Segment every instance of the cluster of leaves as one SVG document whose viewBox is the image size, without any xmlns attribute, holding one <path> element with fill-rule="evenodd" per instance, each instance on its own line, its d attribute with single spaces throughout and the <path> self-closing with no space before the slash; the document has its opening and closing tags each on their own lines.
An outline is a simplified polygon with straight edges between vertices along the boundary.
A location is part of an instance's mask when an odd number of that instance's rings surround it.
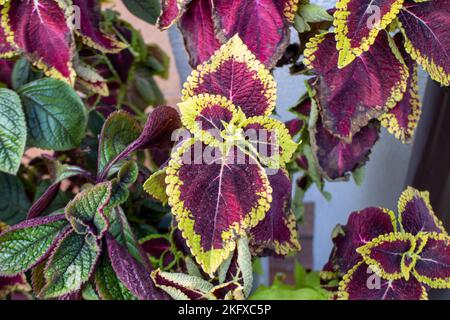
<svg viewBox="0 0 450 320">
<path fill-rule="evenodd" d="M 333 233 L 333 240 L 334 246 L 329 260 L 323 269 L 321 275 L 324 282 L 332 281 L 335 285 L 329 287 L 337 299 L 364 300 L 412 300 L 427 299 L 427 291 L 431 288 L 450 288 L 450 239 L 441 222 L 435 215 L 430 205 L 428 192 L 420 192 L 410 187 L 403 192 L 398 202 L 398 216 L 388 209 L 372 207 L 351 214 L 345 226 L 338 225 Z M 336 280 L 341 282 L 336 286 Z"/>
<path fill-rule="evenodd" d="M 420 117 L 421 111 L 418 83 L 418 70 L 420 66 L 430 74 L 431 78 L 445 86 L 449 86 L 450 70 L 448 30 L 450 18 L 450 3 L 444 0 L 420 1 L 378 1 L 375 9 L 373 2 L 364 0 L 337 1 L 336 7 L 327 11 L 306 1 L 300 2 L 294 25 L 299 33 L 300 44 L 290 45 L 279 65 L 291 64 L 291 73 L 311 76 L 306 83 L 308 91 L 291 110 L 299 117 L 288 123 L 294 132 L 298 132 L 303 143 L 290 170 L 304 172 L 303 176 L 297 181 L 299 198 L 314 182 L 323 192 L 324 180 L 335 181 L 349 178 L 349 173 L 353 174 L 356 182 L 360 183 L 364 173 L 363 169 L 373 147 L 378 140 L 380 126 L 384 127 L 403 143 L 411 142 Z"/>
<path fill-rule="evenodd" d="M 248 238 L 251 247 L 255 254 L 267 254 L 284 255 L 298 249 L 296 225 L 290 208 L 291 182 L 284 167 L 298 146 L 292 141 L 285 124 L 269 117 L 275 106 L 275 84 L 270 73 L 253 55 L 239 37 L 235 36 L 230 40 L 206 62 L 199 66 L 190 76 L 184 86 L 182 101 L 179 105 L 182 123 L 190 132 L 175 148 L 167 165 L 162 166 L 161 170 L 150 177 L 144 186 L 147 192 L 163 201 L 168 201 L 180 230 L 192 254 L 205 273 L 213 278 L 220 267 L 233 253 L 240 237 Z M 261 129 L 273 134 L 266 142 L 261 135 L 249 140 L 245 134 L 247 129 Z M 269 155 L 260 153 L 262 143 L 272 143 L 279 150 L 278 154 Z M 265 172 L 270 169 L 276 169 L 272 175 Z M 212 135 L 211 129 L 217 130 L 218 135 Z M 214 156 L 208 161 L 207 154 Z M 240 156 L 244 162 L 236 161 Z"/>
</svg>

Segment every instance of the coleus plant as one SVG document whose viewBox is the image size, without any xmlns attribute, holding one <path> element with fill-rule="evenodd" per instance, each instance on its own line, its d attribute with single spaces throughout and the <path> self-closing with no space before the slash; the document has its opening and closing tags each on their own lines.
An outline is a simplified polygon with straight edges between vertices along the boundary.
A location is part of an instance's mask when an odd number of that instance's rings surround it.
<svg viewBox="0 0 450 320">
<path fill-rule="evenodd" d="M 448 266 L 450 258 L 450 239 L 441 222 L 434 213 L 429 202 L 429 192 L 420 192 L 409 186 L 401 195 L 398 202 L 398 215 L 387 209 L 375 207 L 352 213 L 349 218 L 348 223 L 344 226 L 338 225 L 333 233 L 333 239 L 334 247 L 329 259 L 322 272 L 323 280 L 342 279 L 335 293 L 338 299 L 366 300 L 404 300 L 427 299 L 427 292 L 429 288 L 450 288 L 450 270 Z"/>
<path fill-rule="evenodd" d="M 237 34 L 232 38 L 206 62 L 199 66 L 190 76 L 184 86 L 182 101 L 179 105 L 182 123 L 189 131 L 176 148 L 166 166 L 149 178 L 144 187 L 150 194 L 168 202 L 177 221 L 177 225 L 196 260 L 205 272 L 212 277 L 225 260 L 233 254 L 238 237 L 248 237 L 251 245 L 257 253 L 269 249 L 281 256 L 299 248 L 296 238 L 296 224 L 290 209 L 291 182 L 284 167 L 298 146 L 292 140 L 284 124 L 269 117 L 275 106 L 275 84 L 269 71 L 257 60 Z M 274 169 L 269 175 L 266 170 Z M 257 135 L 251 135 L 252 129 Z"/>
<path fill-rule="evenodd" d="M 297 126 L 296 131 L 303 144 L 296 154 L 296 162 L 289 168 L 291 172 L 301 171 L 303 175 L 297 182 L 297 193 L 300 198 L 313 183 L 328 196 L 324 189 L 324 179 L 332 181 L 347 179 L 352 173 L 357 183 L 361 182 L 365 162 L 378 139 L 380 126 L 384 127 L 403 143 L 411 143 L 422 112 L 418 84 L 418 72 L 420 65 L 435 80 L 444 86 L 448 86 L 450 66 L 448 56 L 449 46 L 446 26 L 450 20 L 450 6 L 448 1 L 436 0 L 419 2 L 407 1 L 383 1 L 379 2 L 346 0 L 337 2 L 336 7 L 327 11 L 307 1 L 300 2 L 295 22 L 301 43 L 290 47 L 281 61 L 282 65 L 291 64 L 291 73 L 311 76 L 306 83 L 308 91 L 291 110 L 299 117 L 288 124 Z"/>
<path fill-rule="evenodd" d="M 159 107 L 152 112 L 142 132 L 137 121 L 129 114 L 123 111 L 113 112 L 106 121 L 99 138 L 98 167 L 96 176 L 77 166 L 60 164 L 56 159 L 48 159 L 52 166 L 53 183 L 41 196 L 29 210 L 29 219 L 6 230 L 0 237 L 0 275 L 11 280 L 32 268 L 33 293 L 42 298 L 77 298 L 90 286 L 95 286 L 99 296 L 104 299 L 166 299 L 166 295 L 156 289 L 150 277 L 150 262 L 139 245 L 131 229 L 122 207 L 130 196 L 129 189 L 137 181 L 140 169 L 134 160 L 126 161 L 133 152 L 157 145 L 180 125 L 177 111 L 169 107 Z M 40 216 L 54 198 L 56 192 L 54 186 L 75 176 L 80 176 L 86 181 L 81 187 L 81 191 L 61 209 L 45 216 Z"/>
</svg>

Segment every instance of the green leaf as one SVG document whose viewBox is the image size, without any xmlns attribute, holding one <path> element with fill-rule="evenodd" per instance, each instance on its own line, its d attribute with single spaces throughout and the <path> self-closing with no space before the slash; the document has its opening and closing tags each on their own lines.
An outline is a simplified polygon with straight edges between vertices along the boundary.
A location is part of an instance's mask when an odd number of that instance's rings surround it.
<svg viewBox="0 0 450 320">
<path fill-rule="evenodd" d="M 138 177 L 139 170 L 138 167 L 137 163 L 134 161 L 129 161 L 123 165 L 118 174 L 118 178 L 120 182 L 121 183 L 127 186 L 129 186 L 135 183 Z"/>
<path fill-rule="evenodd" d="M 13 225 L 25 219 L 29 208 L 30 204 L 23 185 L 21 181 L 18 177 L 10 175 L 4 173 L 0 173 L 0 220 L 10 225 Z"/>
<path fill-rule="evenodd" d="M 84 300 L 93 301 L 100 300 L 100 299 L 92 284 L 93 283 L 88 283 L 84 288 L 82 291 L 82 297 Z"/>
<path fill-rule="evenodd" d="M 34 71 L 32 67 L 30 62 L 25 58 L 20 58 L 15 64 L 13 68 L 12 75 L 12 89 L 17 90 L 24 85 L 32 81 L 42 78 L 43 73 L 39 71 Z"/>
<path fill-rule="evenodd" d="M 299 10 L 299 14 L 303 17 L 305 21 L 312 23 L 316 23 L 326 21 L 333 21 L 333 16 L 328 13 L 327 10 L 319 5 L 313 4 L 306 4 L 304 5 L 300 5 Z"/>
<path fill-rule="evenodd" d="M 295 261 L 295 265 L 294 276 L 295 277 L 296 287 L 299 288 L 305 287 L 305 280 L 307 276 L 307 272 L 306 271 L 301 264 L 298 263 L 298 261 Z"/>
<path fill-rule="evenodd" d="M 352 175 L 355 182 L 358 186 L 361 186 L 363 184 L 365 176 L 365 166 L 363 166 L 356 169 L 356 170 L 352 172 Z"/>
<path fill-rule="evenodd" d="M 83 102 L 74 90 L 70 86 L 63 82 L 52 78 L 44 78 L 27 84 L 19 89 L 18 93 L 20 94 L 24 108 L 27 121 L 28 131 L 28 142 L 30 145 L 44 149 L 49 149 L 59 151 L 65 151 L 79 146 L 85 134 L 87 123 L 87 114 Z"/>
<path fill-rule="evenodd" d="M 139 249 L 139 245 L 134 235 L 126 217 L 121 207 L 117 207 L 112 210 L 110 218 L 110 222 L 109 233 L 115 238 L 118 243 L 127 248 L 131 255 L 137 260 L 145 265 L 141 254 Z"/>
<path fill-rule="evenodd" d="M 95 281 L 97 288 L 97 290 L 102 300 L 135 300 L 137 299 L 125 286 L 118 278 L 112 267 L 107 254 L 103 254 L 101 257 L 95 273 Z"/>
<path fill-rule="evenodd" d="M 19 96 L 15 92 L 8 89 L 0 89 L 0 171 L 12 174 L 16 174 L 20 166 L 21 161 L 25 148 L 27 133 L 25 118 Z"/>
<path fill-rule="evenodd" d="M 151 24 L 155 24 L 160 14 L 161 9 L 160 4 L 160 0 L 121 0 L 124 4 L 131 13 L 137 17 Z"/>
<path fill-rule="evenodd" d="M 318 5 L 312 4 L 301 4 L 299 7 L 298 13 L 295 18 L 294 26 L 299 33 L 303 33 L 311 30 L 309 23 L 317 23 L 327 21 L 333 21 L 333 17 L 328 13 L 326 9 Z"/>
<path fill-rule="evenodd" d="M 95 236 L 100 236 L 107 231 L 108 225 L 106 218 L 108 214 L 106 209 L 111 197 L 111 182 L 104 182 L 96 185 L 81 192 L 67 205 L 65 210 L 67 218 L 76 232 L 80 234 L 85 234 L 90 231 L 88 227 L 92 221 L 97 228 Z"/>
<path fill-rule="evenodd" d="M 100 138 L 98 172 L 102 172 L 108 164 L 112 161 L 131 143 L 139 137 L 141 130 L 139 123 L 135 118 L 128 113 L 123 111 L 119 111 L 110 115 L 106 121 L 103 127 Z"/>
<path fill-rule="evenodd" d="M 237 246 L 238 253 L 237 262 L 242 275 L 243 284 L 245 297 L 248 297 L 252 289 L 253 283 L 253 274 L 252 257 L 250 252 L 249 245 L 247 238 L 241 238 L 238 242 L 238 248 Z"/>
<path fill-rule="evenodd" d="M 42 256 L 48 252 L 54 241 L 60 233 L 63 227 L 67 224 L 67 220 L 59 220 L 36 226 L 32 226 L 7 232 L 0 236 L 0 275 L 12 276 L 27 270 L 37 263 Z"/>
<path fill-rule="evenodd" d="M 46 285 L 42 292 L 42 296 L 49 298 L 54 298 L 79 290 L 84 283 L 88 281 L 94 269 L 95 265 L 100 253 L 100 248 L 95 238 L 89 234 L 85 236 L 72 232 L 59 243 L 56 250 L 51 257 L 45 269 L 44 274 L 46 281 Z"/>
</svg>

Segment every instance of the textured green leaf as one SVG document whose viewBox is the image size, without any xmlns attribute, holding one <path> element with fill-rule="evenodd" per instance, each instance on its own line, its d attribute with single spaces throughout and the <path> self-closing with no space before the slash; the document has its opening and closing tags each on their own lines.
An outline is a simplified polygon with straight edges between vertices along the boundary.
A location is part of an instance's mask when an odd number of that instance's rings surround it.
<svg viewBox="0 0 450 320">
<path fill-rule="evenodd" d="M 86 234 L 89 230 L 89 226 L 93 223 L 96 228 L 95 235 L 100 236 L 108 229 L 108 223 L 105 217 L 109 214 L 106 209 L 111 197 L 111 182 L 106 182 L 95 185 L 95 186 L 85 190 L 77 195 L 66 207 L 65 212 L 67 218 L 76 232 L 82 234 Z"/>
<path fill-rule="evenodd" d="M 319 5 L 313 4 L 301 4 L 299 7 L 298 13 L 296 16 L 294 25 L 297 31 L 301 33 L 312 30 L 309 23 L 317 23 L 327 21 L 333 21 L 333 17 L 328 13 L 326 9 L 325 9 Z"/>
<path fill-rule="evenodd" d="M 155 24 L 160 14 L 161 8 L 160 4 L 160 0 L 121 0 L 124 4 L 131 13 L 137 17 L 151 24 Z"/>
<path fill-rule="evenodd" d="M 68 223 L 65 219 L 55 221 L 36 226 L 31 225 L 28 227 L 11 231 L 0 236 L 0 275 L 8 275 L 12 276 L 27 270 L 37 263 L 42 256 L 46 254 L 51 247 L 54 241 L 60 233 L 62 228 Z"/>
<path fill-rule="evenodd" d="M 68 150 L 79 146 L 85 134 L 87 123 L 87 114 L 83 102 L 74 90 L 70 86 L 63 82 L 52 78 L 44 78 L 27 84 L 19 89 L 19 93 L 23 103 L 27 120 L 28 130 L 28 143 L 33 146 L 45 149 L 50 149 L 60 151 Z"/>
<path fill-rule="evenodd" d="M 98 172 L 102 172 L 111 160 L 112 161 L 117 156 L 131 143 L 139 137 L 141 130 L 140 126 L 137 120 L 128 113 L 123 111 L 119 111 L 114 113 L 108 117 L 103 127 L 100 138 Z"/>
<path fill-rule="evenodd" d="M 19 97 L 15 92 L 8 89 L 0 89 L 0 171 L 12 174 L 17 174 L 25 148 L 27 134 L 27 130 L 25 120 L 25 116 L 23 112 L 21 102 Z"/>
<path fill-rule="evenodd" d="M 9 225 L 13 225 L 25 219 L 28 210 L 30 206 L 30 203 L 26 195 L 24 187 L 21 181 L 18 177 L 10 175 L 4 173 L 0 173 L 0 221 L 3 221 Z"/>
<path fill-rule="evenodd" d="M 114 271 L 108 258 L 108 254 L 103 254 L 97 267 L 95 274 L 95 279 L 97 290 L 102 300 L 135 300 L 137 299 L 125 286 L 118 278 Z"/>
<path fill-rule="evenodd" d="M 46 281 L 46 285 L 42 292 L 42 296 L 49 298 L 54 298 L 60 296 L 79 290 L 83 284 L 88 280 L 94 269 L 95 265 L 100 253 L 100 248 L 95 238 L 89 234 L 85 236 L 72 232 L 63 239 L 57 246 L 57 248 L 51 257 L 45 269 L 44 274 Z"/>
</svg>

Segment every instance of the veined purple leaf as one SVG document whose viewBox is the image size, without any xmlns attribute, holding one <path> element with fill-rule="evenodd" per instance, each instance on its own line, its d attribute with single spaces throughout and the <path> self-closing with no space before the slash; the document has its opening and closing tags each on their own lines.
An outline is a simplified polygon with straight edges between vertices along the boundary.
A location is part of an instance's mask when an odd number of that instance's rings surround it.
<svg viewBox="0 0 450 320">
<path fill-rule="evenodd" d="M 363 262 L 360 262 L 353 267 L 344 277 L 339 286 L 338 299 L 345 300 L 427 300 L 427 292 L 425 287 L 414 277 L 410 277 L 409 280 L 402 279 L 394 280 L 388 280 L 378 277 L 370 267 Z"/>
<path fill-rule="evenodd" d="M 421 232 L 434 232 L 447 234 L 442 223 L 435 214 L 431 206 L 428 191 L 421 192 L 409 186 L 401 195 L 398 201 L 398 219 L 402 230 L 415 235 Z"/>
<path fill-rule="evenodd" d="M 7 3 L 2 11 L 2 24 L 5 28 L 7 35 L 7 40 L 28 56 L 36 67 L 43 70 L 47 75 L 74 84 L 75 73 L 72 67 L 72 61 L 73 54 L 72 50 L 73 40 L 72 31 L 69 26 L 69 19 L 71 15 L 71 8 L 62 0 L 25 0 L 21 1 L 11 1 Z M 32 38 L 29 34 L 33 34 Z"/>
<path fill-rule="evenodd" d="M 273 191 L 272 194 L 272 201 L 270 205 L 270 209 L 263 220 L 250 230 L 250 244 L 253 251 L 258 254 L 264 256 L 268 255 L 277 256 L 284 256 L 301 249 L 298 240 L 296 220 L 291 209 L 291 200 L 292 184 L 286 171 L 279 169 L 277 174 L 268 176 L 269 182 Z"/>
<path fill-rule="evenodd" d="M 233 103 L 236 107 L 240 107 L 247 117 L 255 116 L 270 115 L 275 108 L 276 96 L 276 85 L 274 80 L 268 69 L 257 60 L 237 35 L 233 37 L 214 54 L 209 61 L 200 65 L 191 74 L 184 85 L 183 96 L 183 102 L 199 94 L 204 94 L 217 95 L 225 97 Z"/>
<path fill-rule="evenodd" d="M 9 295 L 18 292 L 27 292 L 31 290 L 31 288 L 27 281 L 25 276 L 24 274 L 20 274 L 12 277 L 4 277 L 0 276 L 0 299 L 4 299 L 5 298 Z"/>
<path fill-rule="evenodd" d="M 404 48 L 404 42 L 399 33 L 395 38 L 396 43 L 408 69 L 409 75 L 406 85 L 406 92 L 405 92 L 402 100 L 396 104 L 394 108 L 391 109 L 380 117 L 381 124 L 392 134 L 398 139 L 404 143 L 408 143 L 411 141 L 419 120 L 421 112 L 421 104 L 418 85 L 418 65 L 406 52 Z"/>
<path fill-rule="evenodd" d="M 415 265 L 413 271 L 414 276 L 420 281 L 432 288 L 450 288 L 450 238 L 447 234 L 433 232 L 431 233 L 420 234 L 420 239 L 425 242 L 420 252 L 418 252 L 418 257 Z"/>
<path fill-rule="evenodd" d="M 117 242 L 108 232 L 106 238 L 108 251 L 112 266 L 117 276 L 120 280 L 134 295 L 143 300 L 166 300 L 167 296 L 156 288 L 151 278 L 149 273 L 144 266 L 137 261 L 128 251 L 128 250 Z"/>
<path fill-rule="evenodd" d="M 223 141 L 221 135 L 226 134 L 227 125 L 232 124 L 236 124 L 242 119 L 242 113 L 240 113 L 238 108 L 229 100 L 225 97 L 217 95 L 201 94 L 178 104 L 180 110 L 182 123 L 194 136 L 196 138 L 209 145 L 218 146 Z"/>
<path fill-rule="evenodd" d="M 45 259 L 54 247 L 54 244 L 58 242 L 59 238 L 65 234 L 64 230 L 68 223 L 65 219 L 64 215 L 52 216 L 27 220 L 8 229 L 0 235 L 0 276 L 14 276 L 28 270 Z"/>
<path fill-rule="evenodd" d="M 161 0 L 161 12 L 160 16 L 157 21 L 157 26 L 162 30 L 168 29 L 171 26 L 179 19 L 184 12 L 187 6 L 192 0 Z M 206 2 L 211 0 L 202 0 Z M 200 17 L 195 17 L 198 18 Z"/>
<path fill-rule="evenodd" d="M 213 0 L 213 18 L 216 28 L 218 38 L 224 43 L 237 34 L 262 63 L 268 67 L 269 69 L 273 67 L 283 54 L 289 42 L 289 25 L 285 15 L 285 1 L 269 0 Z"/>
<path fill-rule="evenodd" d="M 392 108 L 403 98 L 403 94 L 406 90 L 406 81 L 409 75 L 408 70 L 394 42 L 386 32 L 382 31 L 368 51 L 359 56 L 352 64 L 342 70 L 337 67 L 338 53 L 333 33 L 320 34 L 311 40 L 305 51 L 305 63 L 318 74 L 318 80 L 315 86 L 317 93 L 317 98 L 322 116 L 324 127 L 334 135 L 349 142 L 355 134 L 368 124 L 370 120 L 378 117 Z"/>
<path fill-rule="evenodd" d="M 265 217 L 266 212 L 270 209 L 271 189 L 264 169 L 250 156 L 244 154 L 239 148 L 231 147 L 227 154 L 223 154 L 219 148 L 212 148 L 192 139 L 185 142 L 177 151 L 172 154 L 172 158 L 166 170 L 167 174 L 166 182 L 170 205 L 178 223 L 178 227 L 182 232 L 192 253 L 205 272 L 212 276 L 221 264 L 234 250 L 236 246 L 236 239 L 239 235 L 243 235 Z"/>
<path fill-rule="evenodd" d="M 404 0 L 340 0 L 336 5 L 337 10 L 334 13 L 334 22 L 337 45 L 339 52 L 339 67 L 343 68 L 353 61 L 364 52 L 368 51 L 370 47 L 374 42 L 379 32 L 384 29 L 394 20 L 401 8 Z"/>
<path fill-rule="evenodd" d="M 322 121 L 319 116 L 315 126 L 310 128 L 310 137 L 311 143 L 318 166 L 325 177 L 330 180 L 334 180 L 342 178 L 347 179 L 349 173 L 364 165 L 368 158 L 373 147 L 379 138 L 379 124 L 376 122 L 371 122 L 354 135 L 351 144 L 334 136 L 323 126 Z"/>
<path fill-rule="evenodd" d="M 373 271 L 379 276 L 387 280 L 394 280 L 404 278 L 408 281 L 412 264 L 404 265 L 404 257 L 408 255 L 412 256 L 416 247 L 416 241 L 414 236 L 408 233 L 391 233 L 381 235 L 362 246 L 357 249 L 357 252 L 361 254 L 366 264 L 370 266 Z"/>
<path fill-rule="evenodd" d="M 356 264 L 362 260 L 361 255 L 355 250 L 359 247 L 368 243 L 373 239 L 381 235 L 393 232 L 396 232 L 396 222 L 394 213 L 386 209 L 372 207 L 357 212 L 353 212 L 349 217 L 347 224 L 344 226 L 338 226 L 333 233 L 334 251 L 331 262 L 337 272 L 342 275 L 348 272 Z"/>
<path fill-rule="evenodd" d="M 430 74 L 431 78 L 446 86 L 450 85 L 450 39 L 448 36 L 448 31 L 450 27 L 450 6 L 448 0 L 443 0 L 423 1 L 419 3 L 410 0 L 406 0 L 404 5 L 398 16 L 402 32 L 405 37 L 405 46 L 406 50 L 417 63 L 418 63 Z"/>
<path fill-rule="evenodd" d="M 106 53 L 117 53 L 126 47 L 125 43 L 120 42 L 111 35 L 108 35 L 103 32 L 100 27 L 100 19 L 101 15 L 100 2 L 99 0 L 72 0 L 73 5 L 78 7 L 80 18 L 80 24 L 79 29 L 75 29 L 75 31 L 81 38 L 83 43 L 88 46 Z"/>
<path fill-rule="evenodd" d="M 186 49 L 190 57 L 190 65 L 195 68 L 200 64 L 210 59 L 211 56 L 220 48 L 221 44 L 217 38 L 215 33 L 214 24 L 212 18 L 212 0 L 192 0 L 190 4 L 187 7 L 186 12 L 181 18 L 179 22 L 180 29 L 183 35 Z"/>
</svg>

